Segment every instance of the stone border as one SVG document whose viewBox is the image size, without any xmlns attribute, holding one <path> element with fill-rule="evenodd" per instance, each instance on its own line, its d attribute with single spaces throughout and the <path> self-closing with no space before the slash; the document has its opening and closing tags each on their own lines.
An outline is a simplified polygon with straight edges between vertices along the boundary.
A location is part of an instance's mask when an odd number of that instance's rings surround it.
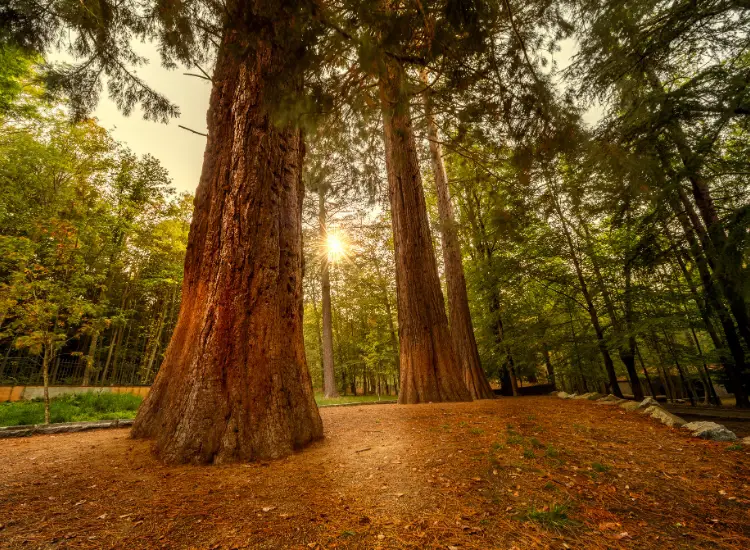
<svg viewBox="0 0 750 550">
<path fill-rule="evenodd" d="M 0 439 L 26 437 L 41 434 L 53 434 L 79 432 L 97 429 L 106 429 L 127 427 L 133 425 L 134 419 L 116 419 L 114 420 L 83 422 L 77 422 L 50 424 L 26 425 L 4 427 L 0 427 Z"/>
<path fill-rule="evenodd" d="M 610 394 L 605 396 L 595 393 L 589 393 L 580 395 L 561 392 L 552 393 L 561 399 L 573 399 L 592 400 L 597 405 L 616 405 L 627 411 L 638 411 L 649 416 L 670 427 L 688 429 L 693 437 L 716 441 L 725 441 L 730 442 L 738 440 L 737 435 L 722 425 L 708 421 L 697 421 L 688 423 L 682 418 L 663 409 L 657 401 L 650 396 L 639 402 L 622 399 Z M 750 446 L 750 435 L 739 441 L 744 445 Z"/>
</svg>

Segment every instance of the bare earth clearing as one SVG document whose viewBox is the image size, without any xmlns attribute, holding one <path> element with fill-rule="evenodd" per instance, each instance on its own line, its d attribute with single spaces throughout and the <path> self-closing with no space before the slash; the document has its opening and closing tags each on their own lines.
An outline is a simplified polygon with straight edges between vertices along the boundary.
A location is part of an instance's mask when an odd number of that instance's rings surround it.
<svg viewBox="0 0 750 550">
<path fill-rule="evenodd" d="M 750 548 L 750 452 L 729 450 L 730 444 L 702 441 L 622 409 L 547 397 L 531 397 L 458 404 L 350 407 L 322 409 L 326 438 L 292 457 L 275 462 L 216 467 L 164 466 L 152 457 L 149 441 L 132 441 L 125 429 L 2 441 L 0 454 L 0 548 L 445 548 Z M 529 517 L 529 512 L 566 504 L 569 521 L 557 529 Z"/>
</svg>

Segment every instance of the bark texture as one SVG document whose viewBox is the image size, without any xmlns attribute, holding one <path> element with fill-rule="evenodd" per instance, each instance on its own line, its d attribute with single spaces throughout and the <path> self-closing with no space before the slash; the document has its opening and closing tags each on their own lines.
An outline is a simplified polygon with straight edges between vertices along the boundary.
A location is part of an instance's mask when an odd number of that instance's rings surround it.
<svg viewBox="0 0 750 550">
<path fill-rule="evenodd" d="M 429 226 L 407 96 L 402 89 L 404 79 L 403 70 L 397 62 L 389 60 L 380 81 L 387 169 L 395 249 L 399 331 L 400 383 L 399 403 L 413 403 L 472 400 L 453 349 Z"/>
<path fill-rule="evenodd" d="M 492 399 L 494 395 L 482 368 L 473 328 L 462 261 L 462 256 L 448 182 L 440 144 L 438 140 L 437 126 L 433 118 L 430 99 L 428 92 L 425 96 L 425 110 L 431 159 L 437 194 L 440 223 L 441 242 L 444 261 L 448 297 L 450 328 L 454 352 L 463 372 L 464 383 L 474 399 Z"/>
<path fill-rule="evenodd" d="M 244 33 L 226 33 L 218 53 L 208 117 L 208 139 L 187 250 L 180 314 L 162 366 L 133 426 L 133 437 L 156 438 L 156 452 L 166 462 L 215 463 L 282 457 L 323 435 L 304 352 L 302 329 L 302 253 L 301 213 L 303 190 L 300 171 L 304 148 L 300 131 L 289 126 L 279 127 L 271 121 L 265 96 L 275 93 L 273 86 L 288 65 L 291 54 L 282 37 L 277 36 L 280 27 L 290 24 L 281 10 L 273 17 L 257 19 L 266 26 L 251 45 L 236 39 Z M 239 14 L 253 19 L 253 13 Z"/>
</svg>

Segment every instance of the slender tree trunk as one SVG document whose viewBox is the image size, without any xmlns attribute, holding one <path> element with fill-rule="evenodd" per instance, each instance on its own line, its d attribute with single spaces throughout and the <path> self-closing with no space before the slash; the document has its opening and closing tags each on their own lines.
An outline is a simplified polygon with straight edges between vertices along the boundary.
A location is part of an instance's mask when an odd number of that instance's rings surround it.
<svg viewBox="0 0 750 550">
<path fill-rule="evenodd" d="M 385 148 L 396 262 L 401 381 L 399 403 L 414 403 L 452 401 L 471 401 L 471 395 L 464 382 L 461 368 L 453 349 L 428 222 L 415 141 L 409 109 L 409 102 L 404 90 L 405 75 L 402 67 L 393 60 L 388 60 L 379 82 L 383 114 Z"/>
<path fill-rule="evenodd" d="M 626 368 L 635 399 L 642 401 L 644 396 L 640 380 L 635 367 L 634 339 L 623 330 L 608 289 L 603 278 L 599 264 L 598 257 L 595 253 L 587 225 L 581 221 L 581 226 L 583 227 L 586 241 L 586 250 L 591 261 L 596 280 L 605 303 L 606 310 L 611 320 L 613 328 L 618 339 L 625 339 L 627 343 L 620 341 L 618 345 L 619 356 Z M 626 311 L 627 318 L 629 310 L 632 314 L 632 308 L 629 304 L 630 269 L 626 264 L 626 287 L 625 291 Z M 626 322 L 627 326 L 631 323 Z"/>
<path fill-rule="evenodd" d="M 635 349 L 645 377 L 648 385 L 651 397 L 656 397 L 656 392 L 647 369 L 638 345 L 636 343 Z"/>
<path fill-rule="evenodd" d="M 329 265 L 327 253 L 325 246 L 322 253 L 321 272 L 322 318 L 322 342 L 324 393 L 327 398 L 334 398 L 339 396 L 336 383 L 334 365 L 332 321 L 332 312 Z M 325 244 L 327 237 L 325 198 L 325 187 L 321 184 L 318 189 L 319 207 L 319 232 L 321 243 Z"/>
<path fill-rule="evenodd" d="M 549 348 L 546 342 L 542 342 L 542 351 L 547 371 L 549 383 L 555 388 L 557 387 L 555 377 L 555 373 L 553 365 L 550 357 Z"/>
<path fill-rule="evenodd" d="M 494 395 L 482 368 L 473 328 L 462 261 L 462 256 L 447 177 L 442 154 L 442 149 L 438 140 L 438 129 L 433 117 L 429 93 L 425 93 L 424 101 L 432 166 L 438 201 L 441 241 L 445 269 L 450 325 L 453 347 L 463 372 L 464 382 L 474 399 L 492 399 Z M 426 82 L 426 73 L 422 75 Z"/>
<path fill-rule="evenodd" d="M 732 359 L 722 357 L 722 361 L 736 398 L 736 408 L 750 408 L 750 398 L 746 389 L 744 372 L 746 368 L 745 355 L 738 333 L 711 274 L 708 260 L 699 243 L 694 226 L 690 222 L 688 212 L 680 207 L 686 204 L 676 199 L 673 194 L 668 193 L 667 197 L 670 205 L 680 223 L 694 261 L 697 268 L 704 291 L 706 309 L 711 312 L 715 312 L 722 327 Z M 665 170 L 669 170 L 666 160 L 662 157 L 662 164 Z"/>
<path fill-rule="evenodd" d="M 735 250 L 729 250 L 725 227 L 718 214 L 711 192 L 709 183 L 703 172 L 703 158 L 693 150 L 679 121 L 672 119 L 667 124 L 667 133 L 675 147 L 691 187 L 692 194 L 702 221 L 705 225 L 706 238 L 702 240 L 706 253 L 712 261 L 712 268 L 727 300 L 730 310 L 735 318 L 739 332 L 748 347 L 750 347 L 750 316 L 747 303 L 743 295 L 743 283 L 736 274 L 738 270 L 732 265 L 737 263 L 730 258 L 742 256 Z M 659 93 L 663 93 L 663 86 L 654 69 L 647 68 L 647 78 L 653 90 Z M 682 188 L 678 185 L 682 201 L 687 209 L 692 209 L 685 197 Z M 691 219 L 696 230 L 700 232 L 702 228 L 694 217 Z M 663 149 L 660 153 L 664 161 L 666 155 Z"/>
<path fill-rule="evenodd" d="M 94 330 L 91 336 L 88 349 L 88 352 L 85 358 L 85 364 L 82 385 L 87 387 L 90 383 L 91 376 L 94 369 L 95 357 L 99 334 L 99 330 Z"/>
<path fill-rule="evenodd" d="M 50 424 L 50 409 L 49 386 L 49 365 L 52 346 L 52 342 L 46 342 L 44 346 L 43 357 L 43 388 L 44 410 L 44 419 L 45 424 Z"/>
<path fill-rule="evenodd" d="M 566 240 L 579 282 L 581 292 L 586 302 L 587 308 L 597 339 L 597 344 L 603 359 L 605 370 L 607 374 L 612 393 L 616 396 L 622 398 L 623 396 L 617 380 L 617 376 L 614 368 L 614 364 L 608 350 L 604 337 L 604 333 L 600 323 L 598 315 L 592 299 L 585 279 L 583 273 L 567 223 L 559 205 L 555 201 L 555 207 L 562 225 L 564 235 Z"/>
<path fill-rule="evenodd" d="M 116 354 L 116 351 L 119 345 L 123 332 L 123 326 L 119 326 L 115 328 L 115 332 L 112 338 L 112 341 L 109 348 L 107 358 L 102 373 L 101 377 L 99 381 L 99 385 L 103 386 L 105 384 L 107 375 L 108 375 L 110 366 L 112 359 Z"/>
<path fill-rule="evenodd" d="M 299 91 L 301 82 L 290 65 L 294 62 L 296 42 L 288 36 L 294 23 L 289 7 L 261 1 L 254 4 L 230 4 L 230 21 L 254 21 L 257 27 L 253 43 L 243 42 L 244 31 L 227 31 L 218 50 L 208 117 L 208 139 L 186 254 L 181 310 L 162 367 L 136 419 L 132 436 L 156 438 L 156 452 L 167 462 L 217 463 L 284 456 L 322 436 L 322 427 L 305 358 L 302 325 L 302 243 L 301 220 L 303 193 L 301 170 L 304 147 L 300 130 L 273 122 L 268 105 L 280 86 Z"/>
</svg>

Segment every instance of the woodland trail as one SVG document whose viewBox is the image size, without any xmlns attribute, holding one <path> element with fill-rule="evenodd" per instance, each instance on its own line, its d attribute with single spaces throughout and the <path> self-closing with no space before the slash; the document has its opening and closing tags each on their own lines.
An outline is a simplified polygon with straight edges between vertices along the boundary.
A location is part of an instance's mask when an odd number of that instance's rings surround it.
<svg viewBox="0 0 750 550">
<path fill-rule="evenodd" d="M 151 455 L 149 442 L 130 439 L 126 429 L 36 437 L 1 442 L 0 451 L 0 548 L 19 548 L 655 548 L 750 548 L 750 451 L 730 449 L 730 444 L 697 440 L 637 414 L 580 401 L 564 401 L 551 397 L 527 397 L 459 404 L 330 408 L 321 410 L 326 437 L 300 453 L 276 462 L 210 467 L 164 466 Z M 568 522 L 558 529 L 543 525 L 545 507 L 567 506 Z"/>
</svg>

